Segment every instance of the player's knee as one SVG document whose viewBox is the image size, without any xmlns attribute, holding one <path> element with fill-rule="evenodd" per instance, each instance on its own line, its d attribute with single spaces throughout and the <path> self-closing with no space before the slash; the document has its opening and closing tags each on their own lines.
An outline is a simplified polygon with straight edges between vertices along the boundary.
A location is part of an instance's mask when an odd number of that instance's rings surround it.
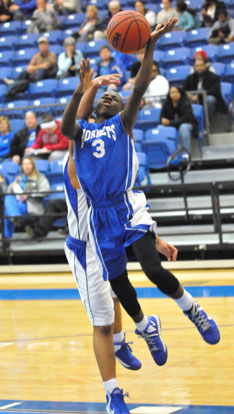
<svg viewBox="0 0 234 414">
<path fill-rule="evenodd" d="M 176 277 L 165 269 L 161 268 L 159 272 L 152 274 L 149 278 L 158 288 L 161 292 L 169 296 L 170 296 L 176 292 L 179 286 L 179 282 Z"/>
<path fill-rule="evenodd" d="M 99 334 L 103 335 L 104 336 L 108 336 L 112 334 L 112 325 L 107 325 L 103 326 L 94 326 L 94 329 L 99 332 Z"/>
</svg>

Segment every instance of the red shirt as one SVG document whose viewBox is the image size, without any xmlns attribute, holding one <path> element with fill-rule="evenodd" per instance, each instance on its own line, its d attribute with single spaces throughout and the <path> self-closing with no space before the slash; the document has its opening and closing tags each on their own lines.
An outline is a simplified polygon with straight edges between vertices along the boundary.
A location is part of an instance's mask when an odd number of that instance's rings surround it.
<svg viewBox="0 0 234 414">
<path fill-rule="evenodd" d="M 63 150 L 67 149 L 69 144 L 69 140 L 63 135 L 62 134 L 60 128 L 61 122 L 59 121 L 55 121 L 57 124 L 57 128 L 52 134 L 48 134 L 45 130 L 41 129 L 38 134 L 35 142 L 31 147 L 31 148 L 36 149 L 44 148 L 44 147 L 51 151 L 56 150 Z"/>
</svg>

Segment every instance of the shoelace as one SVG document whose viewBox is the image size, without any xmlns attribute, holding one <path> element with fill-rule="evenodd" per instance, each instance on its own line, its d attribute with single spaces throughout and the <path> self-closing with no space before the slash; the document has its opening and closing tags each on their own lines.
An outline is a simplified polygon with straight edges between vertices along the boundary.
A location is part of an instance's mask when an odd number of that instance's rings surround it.
<svg viewBox="0 0 234 414">
<path fill-rule="evenodd" d="M 198 327 L 202 329 L 202 331 L 207 331 L 210 327 L 211 326 L 209 322 L 203 314 L 198 309 L 196 314 L 195 312 L 195 314 L 191 316 L 192 321 L 198 325 Z"/>
<path fill-rule="evenodd" d="M 143 337 L 146 341 L 149 346 L 151 351 L 155 351 L 159 350 L 154 341 L 153 337 L 158 336 L 160 335 L 157 333 L 141 333 L 143 334 L 137 336 L 140 338 L 142 338 Z"/>
</svg>

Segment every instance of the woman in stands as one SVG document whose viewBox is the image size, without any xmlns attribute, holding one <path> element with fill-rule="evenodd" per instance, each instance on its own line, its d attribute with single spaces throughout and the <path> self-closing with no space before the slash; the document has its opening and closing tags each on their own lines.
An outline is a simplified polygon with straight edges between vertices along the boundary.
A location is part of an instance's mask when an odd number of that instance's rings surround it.
<svg viewBox="0 0 234 414">
<path fill-rule="evenodd" d="M 38 171 L 32 158 L 25 157 L 22 162 L 22 166 L 20 175 L 16 176 L 14 182 L 10 184 L 7 190 L 10 194 L 6 195 L 4 199 L 4 215 L 13 217 L 4 219 L 4 235 L 9 245 L 16 225 L 17 224 L 21 224 L 20 216 L 27 214 L 32 214 L 39 215 L 44 213 L 43 198 L 46 196 L 50 189 L 50 185 L 46 177 L 40 173 Z"/>
<path fill-rule="evenodd" d="M 135 2 L 135 7 L 136 11 L 142 14 L 146 18 L 149 23 L 152 29 L 153 27 L 154 29 L 156 22 L 156 15 L 153 10 L 148 10 L 145 6 L 144 2 L 140 0 L 139 0 Z"/>
<path fill-rule="evenodd" d="M 183 0 L 179 0 L 176 4 L 176 12 L 178 13 L 179 21 L 177 27 L 178 29 L 182 30 L 186 30 L 186 31 L 194 29 L 196 26 L 196 14 L 194 10 L 187 7 L 187 5 Z"/>
<path fill-rule="evenodd" d="M 10 151 L 10 145 L 12 140 L 14 136 L 13 131 L 12 133 L 11 128 L 9 120 L 7 116 L 0 116 L 0 161 L 7 156 L 7 155 Z"/>
<path fill-rule="evenodd" d="M 88 42 L 92 40 L 96 40 L 100 39 L 100 34 L 102 34 L 101 38 L 105 38 L 104 29 L 105 31 L 105 26 L 103 20 L 101 20 L 98 16 L 98 10 L 95 6 L 91 5 L 89 5 L 86 9 L 86 18 L 82 24 L 78 32 L 73 34 L 74 38 L 79 40 L 79 42 Z M 96 35 L 96 31 L 97 33 L 97 38 Z"/>
<path fill-rule="evenodd" d="M 192 106 L 190 102 L 185 93 L 184 89 L 178 86 L 171 86 L 166 100 L 163 105 L 160 116 L 161 122 L 164 126 L 170 126 L 174 127 L 178 130 L 179 136 L 179 144 L 183 147 L 187 148 L 191 153 L 191 137 L 198 137 L 198 129 L 197 122 L 193 114 Z"/>
<path fill-rule="evenodd" d="M 226 9 L 226 5 L 223 1 L 213 0 L 205 0 L 205 1 L 202 7 L 201 14 L 200 18 L 202 27 L 211 27 L 218 19 L 218 15 L 220 11 L 220 10 L 224 10 Z"/>
</svg>

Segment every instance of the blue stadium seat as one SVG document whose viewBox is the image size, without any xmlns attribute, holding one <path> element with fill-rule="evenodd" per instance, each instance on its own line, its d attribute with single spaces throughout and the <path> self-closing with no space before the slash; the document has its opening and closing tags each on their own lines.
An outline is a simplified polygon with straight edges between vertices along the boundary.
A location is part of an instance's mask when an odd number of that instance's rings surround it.
<svg viewBox="0 0 234 414">
<path fill-rule="evenodd" d="M 0 82 L 3 83 L 3 79 L 4 77 L 11 78 L 12 72 L 12 67 L 8 66 L 2 66 L 0 69 Z"/>
<path fill-rule="evenodd" d="M 92 57 L 99 56 L 99 54 L 101 47 L 105 45 L 109 45 L 107 40 L 103 39 L 104 40 L 91 41 L 86 43 L 86 46 L 84 50 L 82 51 L 86 57 Z"/>
<path fill-rule="evenodd" d="M 21 116 L 19 117 L 23 117 L 27 109 L 21 110 L 18 108 L 25 107 L 26 107 L 30 105 L 30 101 L 26 100 L 17 100 L 5 103 L 4 105 L 4 109 L 5 108 L 11 109 L 10 113 L 9 111 L 4 112 L 4 114 L 11 117 L 11 118 L 15 116 L 16 117 Z M 12 122 L 12 121 L 14 122 L 19 120 L 17 119 L 13 119 L 9 121 Z M 15 124 L 15 128 L 18 128 L 17 123 L 17 121 Z M 12 128 L 13 130 L 13 127 Z"/>
<path fill-rule="evenodd" d="M 57 193 L 53 193 L 48 196 L 47 199 L 48 200 L 52 199 L 57 198 L 65 199 L 64 184 L 63 182 L 56 184 L 51 184 L 51 191 L 58 191 Z"/>
<path fill-rule="evenodd" d="M 34 161 L 36 162 L 35 163 L 37 168 L 39 172 L 46 175 L 47 176 L 50 170 L 50 164 L 48 160 L 38 159 Z"/>
<path fill-rule="evenodd" d="M 186 0 L 186 3 L 188 7 L 193 9 L 197 11 L 198 12 L 200 11 L 204 3 L 204 0 Z"/>
<path fill-rule="evenodd" d="M 75 77 L 67 77 L 69 78 L 65 78 L 58 81 L 58 85 L 56 93 L 56 96 L 60 96 L 72 94 L 77 87 L 78 85 L 78 79 Z"/>
<path fill-rule="evenodd" d="M 198 137 L 199 145 L 200 147 L 204 145 L 204 110 L 202 105 L 196 104 L 192 104 L 193 113 L 195 117 L 198 122 Z"/>
<path fill-rule="evenodd" d="M 44 32 L 42 35 L 42 36 L 47 38 L 49 42 L 50 45 L 54 45 L 52 44 L 58 45 L 59 43 L 62 44 L 63 42 L 63 34 L 61 30 L 52 30 L 49 32 Z"/>
<path fill-rule="evenodd" d="M 219 49 L 218 58 L 217 56 L 218 61 L 220 61 L 226 63 L 231 63 L 234 59 L 234 43 L 232 43 L 228 44 L 220 45 Z"/>
<path fill-rule="evenodd" d="M 171 49 L 165 51 L 162 60 L 162 64 L 164 68 L 168 68 L 176 66 L 187 65 L 189 65 L 192 57 L 191 54 L 191 49 L 182 47 L 183 48 Z"/>
<path fill-rule="evenodd" d="M 135 126 L 135 128 L 141 128 L 145 131 L 147 129 L 152 128 L 156 126 L 160 123 L 160 115 L 161 109 L 159 108 L 149 108 L 147 109 L 143 109 L 138 112 L 137 120 Z"/>
<path fill-rule="evenodd" d="M 133 131 L 133 135 L 136 141 L 136 142 L 141 143 L 144 139 L 144 132 L 140 129 L 138 129 L 134 128 Z"/>
<path fill-rule="evenodd" d="M 146 154 L 143 152 L 137 152 L 137 156 L 139 161 L 139 166 L 135 183 L 135 186 L 140 186 L 143 181 L 147 178 L 147 184 L 150 185 L 151 183 L 149 172 L 148 162 Z"/>
<path fill-rule="evenodd" d="M 35 48 L 37 47 L 37 43 L 39 36 L 39 34 L 23 34 L 18 37 L 18 41 L 16 45 L 16 49 L 26 49 Z M 38 53 L 38 48 L 37 51 Z"/>
<path fill-rule="evenodd" d="M 15 46 L 18 42 L 18 37 L 16 36 L 1 36 L 0 39 L 0 50 L 10 50 L 15 49 Z"/>
<path fill-rule="evenodd" d="M 71 93 L 70 95 L 62 96 L 57 98 L 56 101 L 57 105 L 58 103 L 62 104 L 67 105 L 67 103 L 71 100 L 72 96 Z"/>
<path fill-rule="evenodd" d="M 19 174 L 19 165 L 13 162 L 5 162 L 1 164 L 0 165 L 0 173 L 4 176 L 7 181 L 8 185 L 9 184 L 14 181 L 15 177 Z"/>
<path fill-rule="evenodd" d="M 187 36 L 186 38 L 185 45 L 189 47 L 195 47 L 205 45 L 208 43 L 210 28 L 200 28 L 198 29 L 194 29 L 190 31 L 187 32 Z"/>
<path fill-rule="evenodd" d="M 11 65 L 12 61 L 12 59 L 14 55 L 15 52 L 13 51 L 2 51 L 4 52 L 0 52 L 0 66 L 2 66 Z"/>
<path fill-rule="evenodd" d="M 20 21 L 12 21 L 8 22 L 2 23 L 0 25 L 0 36 L 11 35 L 18 35 L 18 34 L 20 31 L 22 24 Z"/>
<path fill-rule="evenodd" d="M 30 48 L 26 49 L 21 49 L 16 51 L 12 59 L 12 64 L 15 66 L 19 66 L 25 64 L 29 64 L 30 61 L 35 54 L 39 52 L 38 51 L 36 48 Z"/>
<path fill-rule="evenodd" d="M 221 89 L 222 95 L 224 99 L 228 106 L 231 103 L 234 97 L 234 85 L 232 83 L 222 82 L 221 83 Z"/>
<path fill-rule="evenodd" d="M 174 31 L 176 32 L 171 32 L 167 33 L 158 41 L 157 46 L 160 50 L 166 50 L 171 49 L 175 47 L 183 47 L 187 34 L 186 32 L 182 31 Z"/>
<path fill-rule="evenodd" d="M 127 91 L 122 90 L 121 92 L 120 90 L 120 94 L 124 103 L 126 102 L 132 92 L 132 90 L 125 90 Z"/>
<path fill-rule="evenodd" d="M 158 140 L 153 140 L 145 142 L 144 145 L 145 152 L 147 155 L 149 168 L 157 169 L 164 168 L 166 167 L 167 163 L 167 161 L 170 155 L 173 154 L 174 150 L 177 149 L 175 145 L 173 148 L 171 142 L 164 139 L 156 139 Z"/>
<path fill-rule="evenodd" d="M 4 102 L 4 97 L 8 90 L 7 86 L 3 84 L 0 83 L 0 102 Z"/>
<path fill-rule="evenodd" d="M 172 149 L 174 148 L 177 143 L 178 145 L 178 132 L 176 128 L 175 127 L 159 125 L 158 126 L 157 128 L 150 129 L 147 131 L 146 132 L 145 137 L 145 141 L 160 140 L 167 140 L 172 141 Z"/>
<path fill-rule="evenodd" d="M 58 86 L 58 81 L 55 79 L 44 79 L 46 80 L 42 80 L 35 83 L 31 83 L 29 87 L 29 94 L 32 99 L 34 99 L 38 98 L 39 99 L 43 97 L 54 97 Z"/>
<path fill-rule="evenodd" d="M 226 82 L 234 83 L 234 63 L 229 63 L 231 64 L 225 65 L 226 69 L 224 76 L 223 75 L 223 80 Z"/>
<path fill-rule="evenodd" d="M 11 75 L 13 79 L 17 79 L 21 72 L 23 71 L 27 68 L 28 64 L 21 64 L 23 65 L 16 66 L 12 68 L 12 75 Z"/>
<path fill-rule="evenodd" d="M 221 77 L 223 77 L 225 75 L 226 71 L 226 65 L 220 62 L 213 62 L 212 65 L 215 70 L 216 74 Z"/>
<path fill-rule="evenodd" d="M 142 152 L 142 143 L 140 142 L 135 142 L 134 145 L 136 153 L 137 152 Z"/>
<path fill-rule="evenodd" d="M 63 26 L 65 30 L 69 28 L 70 27 L 76 27 L 76 31 L 78 31 L 78 29 L 81 24 L 85 19 L 86 17 L 85 13 L 76 13 L 78 14 L 73 14 L 66 16 L 65 17 L 63 21 Z"/>
<path fill-rule="evenodd" d="M 25 127 L 25 123 L 23 119 L 11 119 L 10 121 L 11 129 L 14 133 Z"/>
<path fill-rule="evenodd" d="M 159 50 L 155 50 L 153 53 L 153 60 L 159 63 L 160 65 L 162 60 L 163 60 L 164 52 L 165 51 Z"/>
<path fill-rule="evenodd" d="M 50 46 L 50 51 L 56 54 L 57 56 L 64 51 L 64 49 L 62 45 L 57 44 L 57 45 L 54 44 Z"/>
<path fill-rule="evenodd" d="M 225 2 L 228 8 L 234 9 L 234 4 L 233 0 L 226 0 Z"/>
<path fill-rule="evenodd" d="M 192 56 L 194 56 L 196 52 L 200 50 L 204 50 L 207 54 L 208 60 L 213 62 L 213 61 L 215 62 L 217 58 L 219 50 L 219 46 L 215 45 L 205 45 L 201 46 L 197 46 L 197 47 L 192 49 Z"/>
<path fill-rule="evenodd" d="M 185 65 L 183 66 L 179 66 L 172 68 L 166 70 L 166 74 L 165 75 L 170 84 L 180 85 L 183 86 L 185 78 L 189 75 L 191 70 L 191 66 Z"/>
<path fill-rule="evenodd" d="M 46 113 L 46 112 L 50 111 L 55 108 L 44 108 L 40 106 L 43 105 L 47 105 L 54 104 L 56 103 L 56 99 L 53 97 L 43 97 L 31 101 L 31 105 L 33 105 L 33 111 L 39 116 Z"/>
</svg>

